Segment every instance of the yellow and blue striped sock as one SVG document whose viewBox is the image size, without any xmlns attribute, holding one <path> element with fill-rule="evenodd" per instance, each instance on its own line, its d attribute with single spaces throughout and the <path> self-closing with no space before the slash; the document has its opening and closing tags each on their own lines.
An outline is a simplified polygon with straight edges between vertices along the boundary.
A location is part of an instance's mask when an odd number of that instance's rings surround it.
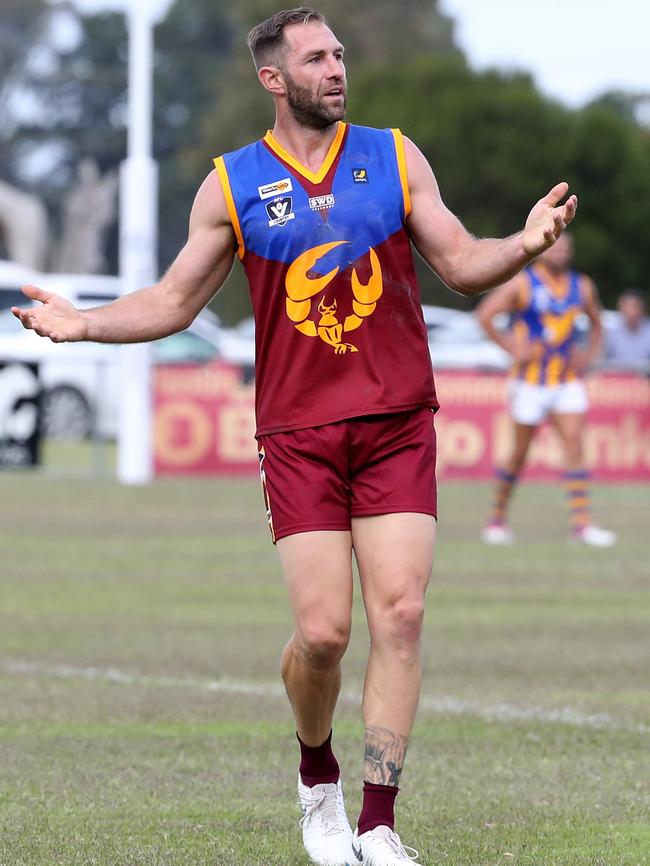
<svg viewBox="0 0 650 866">
<path fill-rule="evenodd" d="M 565 472 L 563 479 L 568 501 L 570 526 L 572 533 L 578 533 L 591 522 L 590 496 L 590 474 L 585 470 L 575 470 Z"/>
<path fill-rule="evenodd" d="M 496 483 L 489 521 L 489 525 L 505 525 L 507 508 L 512 492 L 514 486 L 517 480 L 517 474 L 510 473 L 502 469 L 495 470 Z"/>
</svg>

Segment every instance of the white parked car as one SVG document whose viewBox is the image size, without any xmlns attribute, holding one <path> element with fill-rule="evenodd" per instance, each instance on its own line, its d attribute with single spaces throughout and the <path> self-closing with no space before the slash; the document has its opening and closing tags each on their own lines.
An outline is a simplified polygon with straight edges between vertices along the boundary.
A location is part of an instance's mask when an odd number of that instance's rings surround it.
<svg viewBox="0 0 650 866">
<path fill-rule="evenodd" d="M 458 310 L 432 306 L 423 306 L 423 313 L 428 332 L 429 349 L 434 369 L 447 368 L 501 370 L 507 369 L 510 364 L 510 355 L 488 338 L 472 313 Z M 501 324 L 507 324 L 507 316 Z"/>
<path fill-rule="evenodd" d="M 4 260 L 0 260 L 0 310 L 7 309 L 14 305 L 22 305 L 26 299 L 21 290 L 21 286 L 30 283 L 36 283 L 41 275 L 32 270 L 16 263 Z"/>
<path fill-rule="evenodd" d="M 112 438 L 116 435 L 119 406 L 119 346 L 86 342 L 56 344 L 24 329 L 9 310 L 0 310 L 0 359 L 38 363 L 43 390 L 42 403 L 44 436 L 53 438 L 82 439 L 94 433 L 103 438 Z M 206 310 L 199 315 L 188 329 L 152 343 L 152 363 L 202 363 L 222 358 L 220 347 L 223 332 L 215 315 Z"/>
<path fill-rule="evenodd" d="M 434 370 L 446 368 L 490 370 L 508 370 L 512 364 L 512 357 L 495 343 L 488 338 L 473 313 L 434 307 L 423 307 L 429 335 L 429 348 Z M 585 343 L 589 327 L 589 321 L 586 315 L 582 314 L 576 320 L 579 343 Z M 604 329 L 615 327 L 621 315 L 615 311 L 603 310 L 602 319 Z M 510 317 L 506 314 L 500 314 L 494 318 L 496 326 L 502 330 L 508 327 Z M 601 360 L 600 367 L 606 366 L 606 361 Z"/>
<path fill-rule="evenodd" d="M 8 262 L 0 262 L 0 359 L 38 363 L 43 390 L 42 401 L 44 435 L 48 437 L 82 439 L 94 433 L 107 439 L 116 436 L 119 401 L 119 347 L 115 345 L 91 343 L 54 344 L 23 328 L 8 308 L 14 305 L 27 306 L 29 302 L 20 290 L 24 283 L 34 283 L 45 289 L 62 295 L 82 309 L 110 302 L 121 293 L 121 283 L 118 277 L 71 274 L 39 274 Z M 224 344 L 228 342 L 218 316 L 204 309 L 187 330 L 152 343 L 153 363 L 204 362 L 225 357 Z"/>
<path fill-rule="evenodd" d="M 94 431 L 103 436 L 114 435 L 118 394 L 116 378 L 117 350 L 115 346 L 89 343 L 69 344 L 64 348 L 23 329 L 8 308 L 14 305 L 27 306 L 31 303 L 21 291 L 21 286 L 29 282 L 62 295 L 81 308 L 97 306 L 112 300 L 121 293 L 121 283 L 118 277 L 94 275 L 64 274 L 44 274 L 32 271 L 10 262 L 0 262 L 0 359 L 38 362 L 42 387 L 42 411 L 44 435 L 59 438 L 85 438 Z"/>
<path fill-rule="evenodd" d="M 116 375 L 117 363 L 117 346 L 91 343 L 56 344 L 22 328 L 20 322 L 6 309 L 0 313 L 0 358 L 4 361 L 21 361 L 39 364 L 39 376 L 42 386 L 42 414 L 44 435 L 51 437 L 79 439 L 87 437 L 95 430 L 103 436 L 112 436 L 115 431 L 115 418 L 118 396 Z"/>
<path fill-rule="evenodd" d="M 223 329 L 223 336 L 221 348 L 224 359 L 242 366 L 248 371 L 253 371 L 255 362 L 255 325 L 253 317 L 249 317 L 241 321 L 232 328 Z"/>
<path fill-rule="evenodd" d="M 438 332 L 447 328 L 453 327 L 455 322 L 462 322 L 468 314 L 462 311 L 450 308 L 431 305 L 422 305 L 422 310 L 425 324 L 427 329 L 429 343 L 434 342 Z"/>
<path fill-rule="evenodd" d="M 20 288 L 26 284 L 35 284 L 48 291 L 56 292 L 72 301 L 77 307 L 87 307 L 99 305 L 115 298 L 121 294 L 121 281 L 118 277 L 105 275 L 95 275 L 44 273 L 37 272 L 12 262 L 0 260 L 0 310 L 15 305 L 25 306 L 29 302 Z"/>
</svg>

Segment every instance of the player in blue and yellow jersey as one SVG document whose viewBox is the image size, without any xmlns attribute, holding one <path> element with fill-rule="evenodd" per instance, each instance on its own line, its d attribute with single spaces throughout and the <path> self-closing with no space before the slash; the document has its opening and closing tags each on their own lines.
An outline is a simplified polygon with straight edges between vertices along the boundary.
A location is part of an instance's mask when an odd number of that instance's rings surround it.
<svg viewBox="0 0 650 866">
<path fill-rule="evenodd" d="M 513 444 L 507 460 L 496 472 L 496 485 L 491 515 L 481 534 L 483 541 L 490 544 L 510 544 L 515 539 L 506 518 L 512 492 L 524 465 L 529 448 L 540 425 L 548 418 L 561 438 L 565 458 L 564 481 L 568 498 L 571 538 L 593 546 L 611 546 L 616 540 L 614 533 L 593 525 L 591 518 L 588 473 L 584 462 L 583 443 L 584 420 L 588 405 L 586 388 L 583 379 L 586 370 L 601 352 L 602 330 L 597 289 L 590 278 L 571 270 L 572 237 L 565 233 L 555 244 L 518 275 L 485 298 L 477 309 L 477 316 L 487 333 L 513 356 L 513 363 L 509 397 L 509 409 L 514 428 Z M 590 324 L 587 346 L 583 349 L 578 346 L 576 320 L 582 314 L 587 314 Z M 511 316 L 510 332 L 498 331 L 493 322 L 495 315 L 505 313 Z"/>
<path fill-rule="evenodd" d="M 420 150 L 397 130 L 363 129 L 344 122 L 347 88 L 342 46 L 319 12 L 303 7 L 278 13 L 252 30 L 248 39 L 260 82 L 275 102 L 275 127 L 259 141 L 219 158 L 196 195 L 186 244 L 161 281 L 103 307 L 79 312 L 62 298 L 29 286 L 25 293 L 43 306 L 13 310 L 25 326 L 55 341 L 133 342 L 156 339 L 186 327 L 223 283 L 237 255 L 248 277 L 256 322 L 257 437 L 269 525 L 277 545 L 296 624 L 282 657 L 282 675 L 295 720 L 301 755 L 298 784 L 304 845 L 312 861 L 323 866 L 405 866 L 416 857 L 394 831 L 394 803 L 419 697 L 421 633 L 425 593 L 431 569 L 436 525 L 435 443 L 432 414 L 437 404 L 410 243 L 451 288 L 472 296 L 509 279 L 557 240 L 576 212 L 577 200 L 561 182 L 533 207 L 522 231 L 506 239 L 474 239 L 443 203 L 433 172 Z M 338 765 L 331 746 L 331 729 L 341 682 L 340 664 L 350 636 L 353 582 L 352 555 L 357 560 L 371 641 L 363 694 L 365 750 L 363 803 L 354 836 L 345 813 Z M 275 795 L 274 779 L 268 778 L 268 797 Z"/>
</svg>

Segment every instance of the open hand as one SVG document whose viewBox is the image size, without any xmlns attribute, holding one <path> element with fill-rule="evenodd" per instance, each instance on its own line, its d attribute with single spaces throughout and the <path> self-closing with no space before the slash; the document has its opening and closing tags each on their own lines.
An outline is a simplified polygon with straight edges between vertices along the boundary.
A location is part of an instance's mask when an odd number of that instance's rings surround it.
<svg viewBox="0 0 650 866">
<path fill-rule="evenodd" d="M 23 287 L 24 294 L 30 299 L 41 302 L 42 306 L 26 308 L 12 307 L 11 311 L 21 322 L 24 328 L 35 331 L 39 336 L 48 337 L 54 343 L 80 341 L 87 338 L 87 324 L 79 310 L 70 302 L 64 298 L 54 293 L 48 292 L 33 285 L 27 285 Z"/>
<path fill-rule="evenodd" d="M 573 219 L 577 208 L 577 195 L 571 195 L 563 205 L 558 204 L 566 195 L 569 189 L 567 182 L 561 182 L 551 189 L 549 193 L 534 205 L 527 218 L 522 238 L 522 242 L 525 252 L 532 256 L 536 256 L 553 245 L 562 232 Z"/>
</svg>

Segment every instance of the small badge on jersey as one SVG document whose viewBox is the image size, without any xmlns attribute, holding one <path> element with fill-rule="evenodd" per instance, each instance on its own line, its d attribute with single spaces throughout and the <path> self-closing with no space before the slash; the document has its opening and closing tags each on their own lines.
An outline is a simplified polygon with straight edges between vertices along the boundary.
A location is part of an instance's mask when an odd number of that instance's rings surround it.
<svg viewBox="0 0 650 866">
<path fill-rule="evenodd" d="M 335 198 L 333 194 L 328 194 L 311 197 L 309 199 L 309 205 L 310 209 L 317 211 L 325 210 L 331 208 L 335 205 Z"/>
<path fill-rule="evenodd" d="M 352 171 L 353 179 L 355 183 L 369 183 L 368 177 L 367 170 L 364 168 L 353 168 Z"/>
<path fill-rule="evenodd" d="M 276 226 L 284 226 L 290 220 L 295 219 L 295 214 L 293 211 L 293 204 L 291 195 L 283 197 L 277 197 L 272 201 L 266 204 L 266 210 L 269 217 L 268 225 L 271 227 Z"/>
<path fill-rule="evenodd" d="M 287 177 L 287 178 L 271 183 L 259 186 L 258 189 L 259 195 L 262 200 L 268 199 L 292 191 L 293 188 L 291 178 Z"/>
</svg>

